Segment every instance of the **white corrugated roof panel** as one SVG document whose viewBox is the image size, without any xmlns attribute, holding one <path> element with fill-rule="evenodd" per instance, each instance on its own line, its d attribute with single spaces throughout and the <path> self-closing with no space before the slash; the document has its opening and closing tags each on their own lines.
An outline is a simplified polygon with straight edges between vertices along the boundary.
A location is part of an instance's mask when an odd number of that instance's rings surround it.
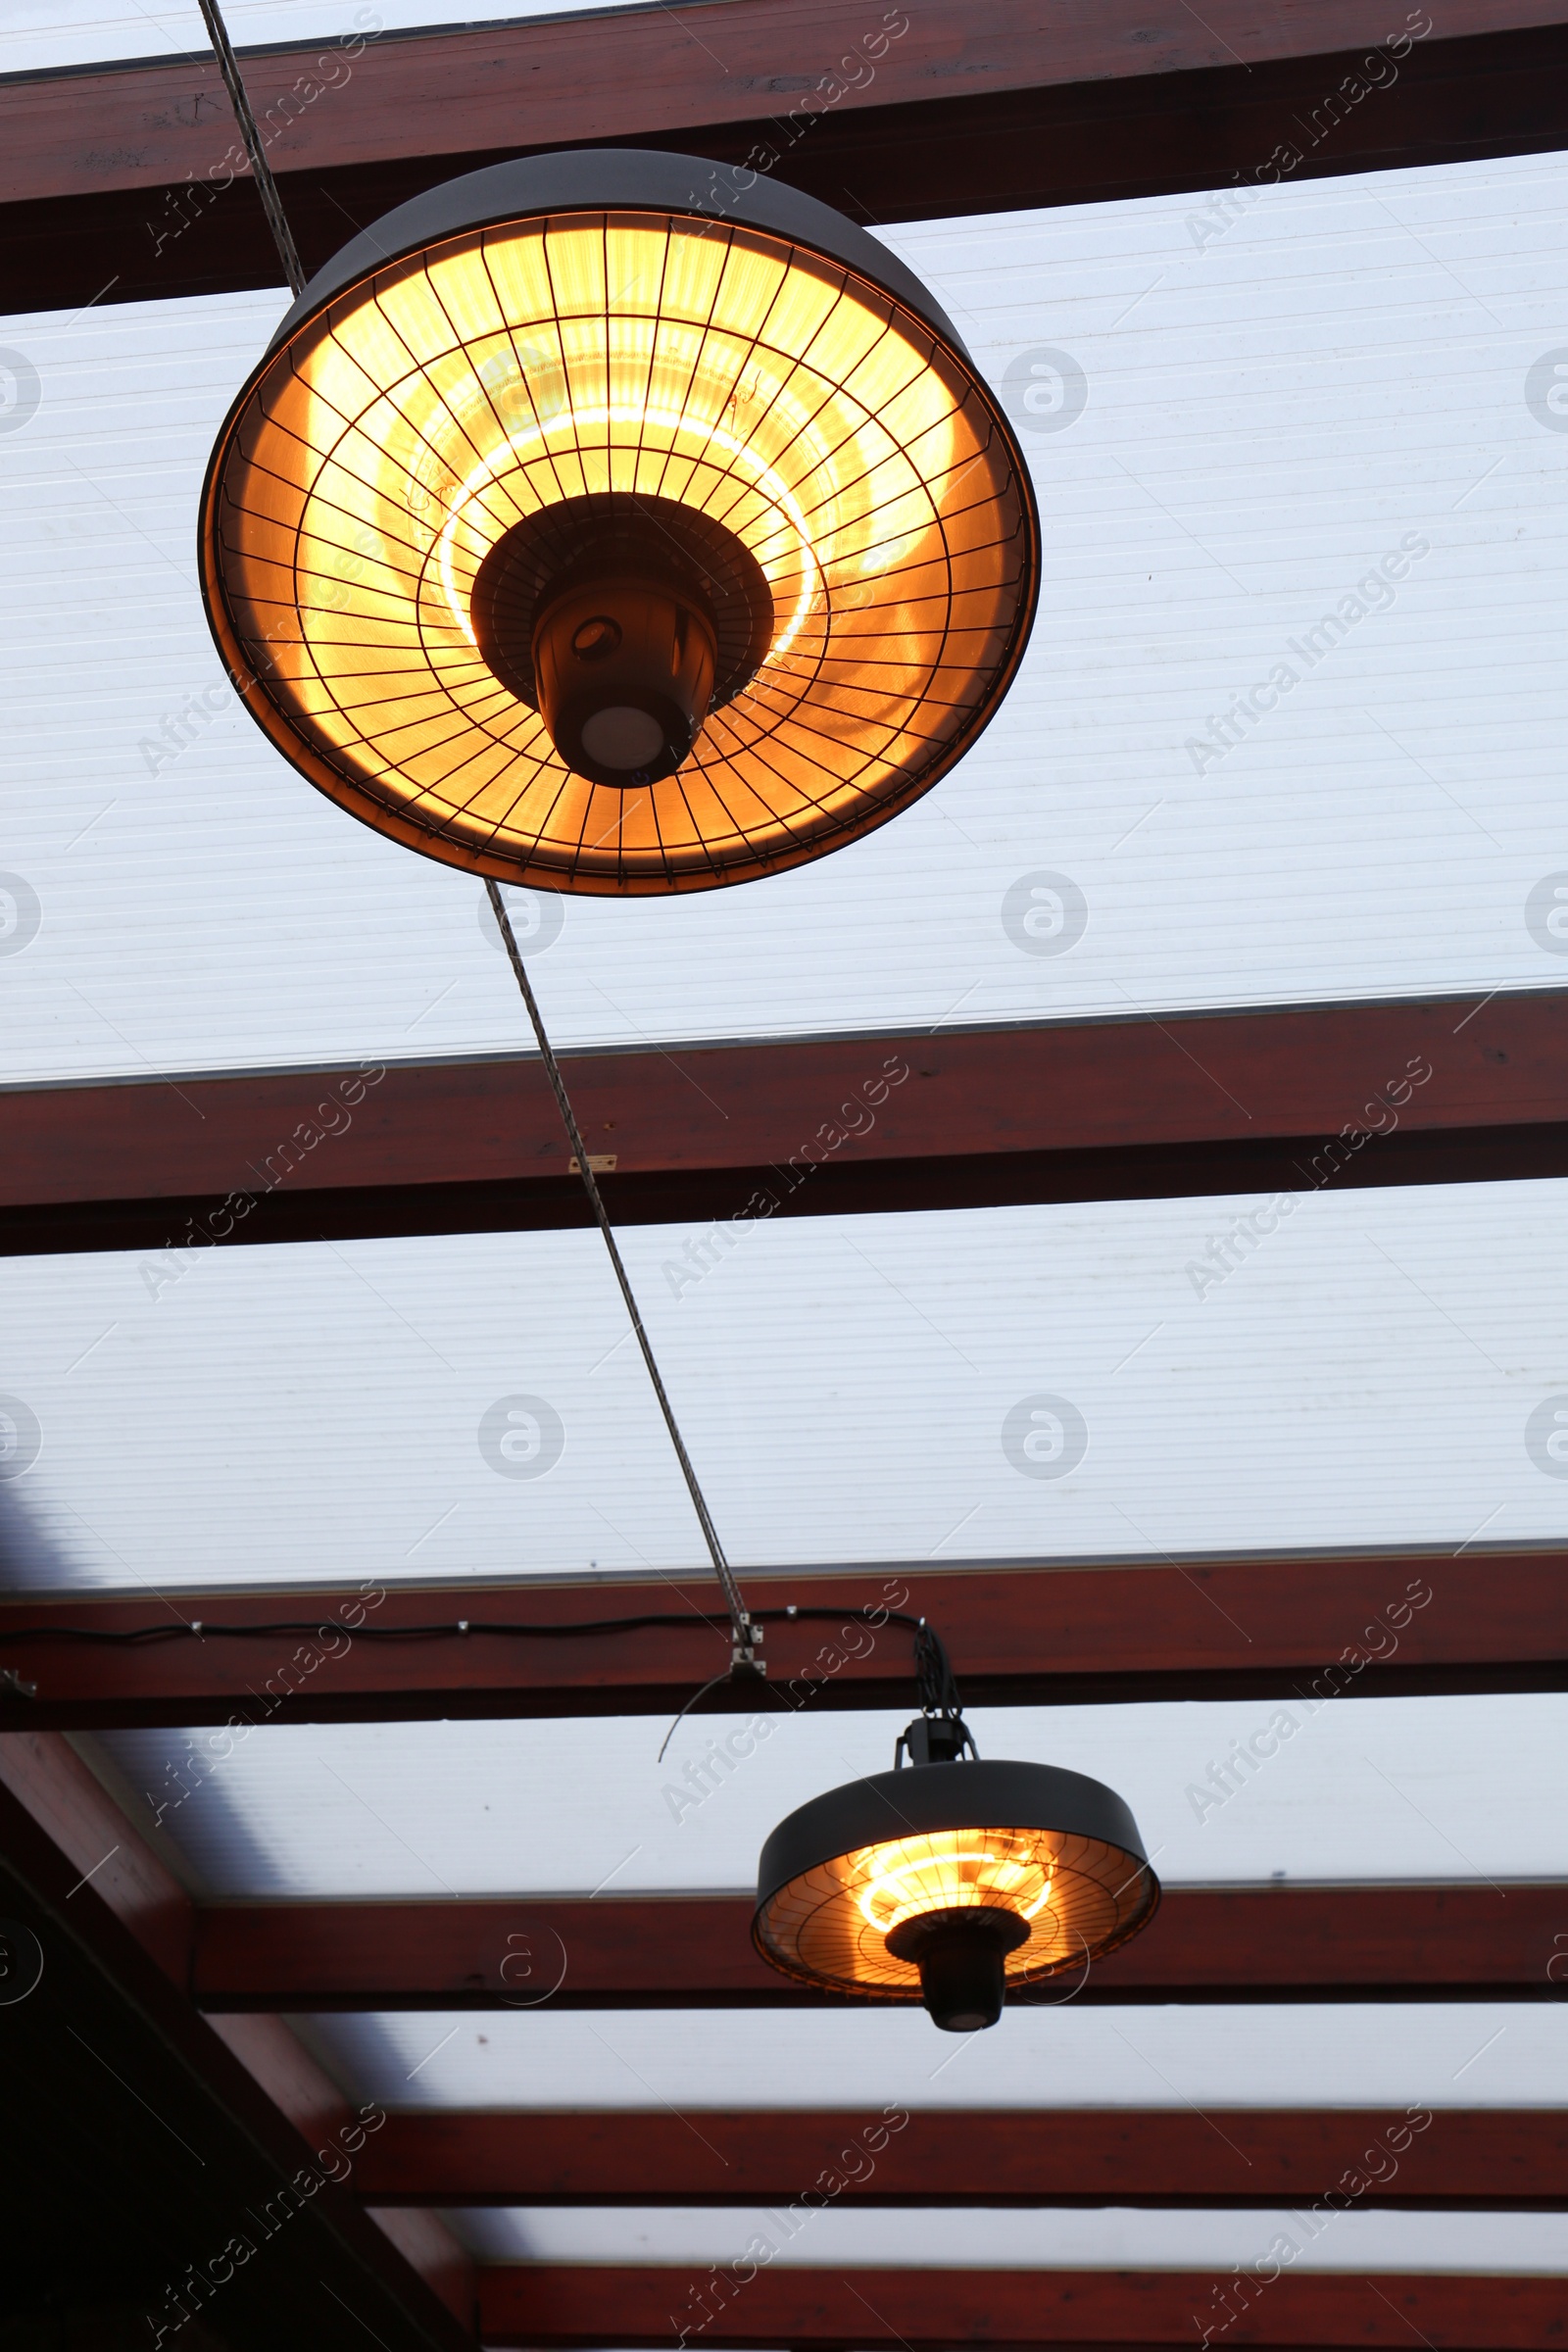
<svg viewBox="0 0 1568 2352">
<path fill-rule="evenodd" d="M 940 2034 L 919 2007 L 814 2010 L 435 2012 L 315 2017 L 309 2030 L 348 2084 L 389 2108 L 607 2109 L 671 2107 L 677 2112 L 776 2108 L 877 2112 L 887 2104 L 927 2108 L 1149 2107 L 1251 2108 L 1562 2107 L 1568 2073 L 1568 2004 L 1499 2003 L 1006 2008 L 998 2028 L 961 2037 Z"/>
<path fill-rule="evenodd" d="M 1546 2214 L 1348 2212 L 1329 2218 L 1280 2211 L 1014 2210 L 820 2211 L 786 2215 L 774 2209 L 478 2209 L 447 2216 L 482 2260 L 594 2265 L 671 2265 L 671 2304 L 678 2314 L 686 2287 L 711 2283 L 706 2266 L 759 2260 L 759 2239 L 772 2267 L 1151 2270 L 1228 2274 L 1238 2266 L 1281 2265 L 1283 2234 L 1292 2272 L 1554 2274 L 1568 2271 L 1568 2217 Z M 1195 2342 L 1215 2309 L 1200 2278 L 1194 2278 Z"/>
<path fill-rule="evenodd" d="M 1563 1491 L 1553 1433 L 1568 1372 L 1561 1308 L 1568 1258 L 1562 1181 L 1322 1193 L 1306 1198 L 1217 1284 L 1189 1272 L 1248 1202 L 1196 1200 L 760 1221 L 693 1273 L 711 1229 L 635 1227 L 621 1243 L 690 1448 L 732 1559 L 751 1566 L 1129 1556 L 1195 1551 L 1550 1542 L 1561 1537 Z M 179 1586 L 688 1568 L 704 1560 L 694 1517 L 597 1233 L 581 1231 L 9 1259 L 0 1264 L 6 1393 L 26 1435 L 8 1491 L 53 1558 L 11 1581 Z"/>
<path fill-rule="evenodd" d="M 243 1736 L 162 1730 L 98 1735 L 161 1846 L 172 1841 L 212 1896 L 345 1899 L 660 1893 L 750 1889 L 762 1841 L 776 1821 L 829 1787 L 890 1768 L 905 1713 L 792 1713 L 784 1697 L 760 1695 L 751 1754 L 690 1775 L 746 1716 L 688 1717 L 658 1758 L 669 1722 L 656 1717 L 260 1728 Z M 1166 1885 L 1442 1881 L 1492 1886 L 1501 1928 L 1512 1882 L 1560 1880 L 1568 1929 L 1568 1842 L 1554 1763 L 1568 1735 L 1568 1694 L 1537 1693 L 1072 1707 L 970 1709 L 982 1753 L 1062 1765 L 1113 1785 L 1131 1805 L 1154 1868 Z M 1272 1725 L 1268 1759 L 1220 1795 L 1212 1768 Z M 1497 1758 L 1507 1755 L 1509 1804 L 1498 1805 Z M 1391 1592 L 1404 1589 L 1397 1562 L 1390 1562 Z"/>
</svg>

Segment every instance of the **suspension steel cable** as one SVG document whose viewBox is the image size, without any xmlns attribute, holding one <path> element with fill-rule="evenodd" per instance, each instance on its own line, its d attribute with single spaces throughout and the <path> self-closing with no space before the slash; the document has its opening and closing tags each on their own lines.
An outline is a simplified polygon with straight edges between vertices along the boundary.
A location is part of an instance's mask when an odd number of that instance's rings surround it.
<svg viewBox="0 0 1568 2352">
<path fill-rule="evenodd" d="M 198 0 L 243 139 L 258 192 L 291 290 L 297 296 L 305 289 L 306 275 L 287 221 L 277 185 L 266 157 L 239 67 L 217 0 Z"/>
<path fill-rule="evenodd" d="M 756 1631 L 722 1547 L 662 1377 L 588 1156 L 498 885 L 487 879 L 487 890 L 589 1201 L 601 1232 L 730 1615 L 737 1661 L 755 1665 Z M 245 144 L 259 194 L 292 291 L 298 296 L 307 282 L 274 178 L 266 158 L 250 103 L 218 0 L 198 0 Z"/>
<path fill-rule="evenodd" d="M 725 1555 L 667 1394 L 618 1248 L 561 1072 L 497 883 L 486 879 L 488 896 L 535 1034 L 536 1041 L 588 1200 L 604 1240 L 652 1384 L 695 1509 L 730 1615 L 736 1648 L 750 1663 L 755 1632 L 739 1588 Z"/>
</svg>

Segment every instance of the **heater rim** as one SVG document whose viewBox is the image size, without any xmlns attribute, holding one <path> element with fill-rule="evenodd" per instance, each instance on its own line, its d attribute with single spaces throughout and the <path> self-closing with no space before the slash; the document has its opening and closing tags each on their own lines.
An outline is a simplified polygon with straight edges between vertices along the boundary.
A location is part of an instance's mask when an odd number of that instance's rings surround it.
<svg viewBox="0 0 1568 2352">
<path fill-rule="evenodd" d="M 503 162 L 446 180 L 398 206 L 347 240 L 313 276 L 280 320 L 246 387 L 310 323 L 351 289 L 445 241 L 465 233 L 576 212 L 644 212 L 662 218 L 695 220 L 720 230 L 730 224 L 786 239 L 855 272 L 900 303 L 955 350 L 972 374 L 976 366 L 954 323 L 916 273 L 849 217 L 802 191 L 758 174 L 751 189 L 735 195 L 718 214 L 702 209 L 691 175 L 715 169 L 712 160 L 665 151 L 589 146 Z"/>
</svg>

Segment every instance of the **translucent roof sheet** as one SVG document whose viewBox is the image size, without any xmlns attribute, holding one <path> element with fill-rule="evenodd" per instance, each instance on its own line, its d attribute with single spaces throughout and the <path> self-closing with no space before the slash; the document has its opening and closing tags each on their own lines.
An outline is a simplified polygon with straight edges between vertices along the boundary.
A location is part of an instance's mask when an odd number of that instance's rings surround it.
<svg viewBox="0 0 1568 2352">
<path fill-rule="evenodd" d="M 750 1565 L 1144 1555 L 1220 1548 L 1542 1543 L 1561 1537 L 1563 1492 L 1540 1424 L 1565 1378 L 1559 1306 L 1568 1254 L 1560 1181 L 1313 1195 L 1217 1286 L 1195 1285 L 1188 1270 L 1248 1202 L 1196 1200 L 760 1222 L 693 1280 L 702 1228 L 630 1228 L 622 1245 L 690 1447 L 732 1559 Z M 125 1253 L 0 1261 L 6 1390 L 36 1428 L 35 1457 L 8 1489 L 44 1549 L 11 1580 L 154 1587 L 692 1567 L 703 1560 L 696 1525 L 598 1236 L 587 1231 L 215 1250 L 185 1259 Z M 1073 1437 L 1042 1466 L 1024 1451 L 1037 1410 Z"/>
<path fill-rule="evenodd" d="M 1507 2003 L 1121 2008 L 1008 2008 L 999 2029 L 961 2037 L 939 2036 L 919 2008 L 768 2011 L 552 2011 L 316 2017 L 310 2032 L 350 2086 L 387 2106 L 608 2109 L 672 2106 L 679 2112 L 763 2107 L 876 2111 L 888 2104 L 926 2108 L 1139 2107 L 1561 2107 L 1568 2074 L 1568 2005 Z"/>
<path fill-rule="evenodd" d="M 1557 763 L 1568 703 L 1559 644 L 1568 543 L 1568 445 L 1548 397 L 1568 280 L 1568 158 L 1547 156 L 1263 188 L 1223 233 L 1207 234 L 1189 195 L 894 228 L 881 233 L 927 279 L 1019 416 L 1046 524 L 1042 618 L 1008 705 L 971 756 L 916 809 L 840 856 L 746 889 L 665 904 L 572 902 L 537 968 L 545 1013 L 564 1044 L 940 1024 L 1553 983 L 1561 957 L 1526 901 L 1563 863 Z M 197 485 L 218 421 L 285 305 L 253 293 L 5 320 L 0 336 L 39 372 L 39 407 L 6 441 L 10 557 L 0 591 L 7 864 L 38 897 L 40 929 L 7 963 L 2 1077 L 32 1078 L 511 1050 L 524 1034 L 506 965 L 480 925 L 477 885 L 368 835 L 296 777 L 231 702 L 198 606 L 192 555 Z M 1049 954 L 1007 914 L 1009 890 L 1061 874 L 1083 906 Z M 1225 714 L 1262 685 L 1247 721 Z"/>
<path fill-rule="evenodd" d="M 889 1767 L 906 1713 L 792 1713 L 783 1699 L 761 1697 L 756 1714 L 766 1735 L 707 1792 L 686 1769 L 746 1717 L 687 1718 L 658 1761 L 668 1722 L 654 1718 L 266 1728 L 243 1740 L 164 1730 L 99 1735 L 162 1848 L 172 1842 L 210 1896 L 344 1898 L 478 1896 L 750 1890 L 762 1841 L 776 1821 L 831 1785 Z M 1494 1885 L 1500 1922 L 1510 1881 L 1568 1878 L 1555 1762 L 1568 1733 L 1568 1694 L 1518 1695 L 1008 1709 L 970 1709 L 982 1753 L 1051 1762 L 1111 1783 L 1131 1804 L 1152 1859 L 1164 1884 L 1435 1880 Z M 1227 1800 L 1215 1802 L 1211 1766 L 1272 1723 L 1276 1753 Z M 1510 1805 L 1497 1806 L 1495 1758 L 1508 1754 Z M 1391 1591 L 1404 1590 L 1393 1561 Z"/>
<path fill-rule="evenodd" d="M 1568 2217 L 1543 2214 L 1345 2213 L 1310 2224 L 1292 2211 L 850 2211 L 831 2207 L 805 2219 L 762 2208 L 475 2210 L 448 2217 L 484 2259 L 600 2265 L 641 2263 L 703 2266 L 738 2261 L 760 2236 L 774 2267 L 981 2267 L 985 2269 L 1152 2269 L 1225 2273 L 1240 2264 L 1263 2263 L 1281 2232 L 1296 2249 L 1290 2269 L 1298 2271 L 1551 2274 L 1568 2268 Z M 670 2294 L 677 2312 L 686 2281 L 677 2271 Z M 1195 2283 L 1195 2305 L 1207 2304 L 1201 2285 Z"/>
</svg>

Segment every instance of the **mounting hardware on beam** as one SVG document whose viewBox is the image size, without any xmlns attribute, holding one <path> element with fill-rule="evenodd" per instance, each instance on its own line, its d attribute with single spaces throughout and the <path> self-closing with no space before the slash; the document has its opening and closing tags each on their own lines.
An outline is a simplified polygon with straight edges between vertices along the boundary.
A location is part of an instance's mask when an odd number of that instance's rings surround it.
<svg viewBox="0 0 1568 2352">
<path fill-rule="evenodd" d="M 764 1640 L 764 1629 L 757 1620 L 745 1614 L 735 1630 L 732 1645 L 730 1679 L 766 1679 L 767 1663 L 759 1654 Z"/>
</svg>

